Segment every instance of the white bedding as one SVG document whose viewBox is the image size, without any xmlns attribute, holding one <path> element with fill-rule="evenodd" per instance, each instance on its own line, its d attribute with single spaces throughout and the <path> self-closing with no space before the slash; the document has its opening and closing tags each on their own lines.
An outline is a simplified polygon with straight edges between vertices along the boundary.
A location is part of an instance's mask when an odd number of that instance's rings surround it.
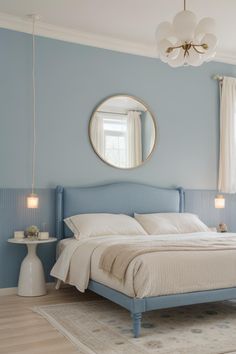
<svg viewBox="0 0 236 354">
<path fill-rule="evenodd" d="M 232 287 L 236 286 L 236 250 L 211 250 L 155 252 L 141 255 L 132 260 L 127 270 L 124 283 L 99 268 L 99 260 L 105 248 L 113 244 L 123 242 L 125 243 L 134 238 L 138 241 L 161 239 L 164 243 L 166 239 L 175 241 L 182 240 L 197 240 L 197 238 L 214 238 L 217 240 L 227 240 L 227 235 L 212 232 L 206 233 L 200 233 L 188 234 L 148 236 L 117 236 L 93 237 L 79 241 L 74 239 L 60 241 L 61 253 L 51 273 L 55 277 L 75 286 L 82 292 L 88 287 L 89 278 L 119 291 L 129 296 L 141 298 L 148 296 L 154 296 L 206 290 Z M 227 234 L 231 237 L 236 235 L 236 234 Z"/>
</svg>

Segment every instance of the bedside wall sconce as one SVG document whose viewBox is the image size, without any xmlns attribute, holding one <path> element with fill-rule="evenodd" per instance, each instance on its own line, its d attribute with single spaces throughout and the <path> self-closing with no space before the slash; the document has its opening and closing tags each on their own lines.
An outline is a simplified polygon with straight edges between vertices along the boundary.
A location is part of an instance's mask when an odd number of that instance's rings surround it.
<svg viewBox="0 0 236 354">
<path fill-rule="evenodd" d="M 214 201 L 216 210 L 217 209 L 221 209 L 225 208 L 225 199 L 223 195 L 219 194 L 217 196 L 216 194 Z"/>
</svg>

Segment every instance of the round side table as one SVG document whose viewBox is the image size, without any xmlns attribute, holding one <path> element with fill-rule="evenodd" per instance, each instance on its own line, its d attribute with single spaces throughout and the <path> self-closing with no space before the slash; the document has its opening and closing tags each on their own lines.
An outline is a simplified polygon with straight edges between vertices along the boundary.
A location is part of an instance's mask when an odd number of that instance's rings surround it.
<svg viewBox="0 0 236 354">
<path fill-rule="evenodd" d="M 18 283 L 18 296 L 41 296 L 46 294 L 46 287 L 43 266 L 41 261 L 36 252 L 37 245 L 54 242 L 58 239 L 51 237 L 46 240 L 30 240 L 26 238 L 22 239 L 16 239 L 14 238 L 8 239 L 8 242 L 16 244 L 21 244 L 27 246 L 28 252 L 26 256 L 22 261 L 20 271 Z"/>
</svg>

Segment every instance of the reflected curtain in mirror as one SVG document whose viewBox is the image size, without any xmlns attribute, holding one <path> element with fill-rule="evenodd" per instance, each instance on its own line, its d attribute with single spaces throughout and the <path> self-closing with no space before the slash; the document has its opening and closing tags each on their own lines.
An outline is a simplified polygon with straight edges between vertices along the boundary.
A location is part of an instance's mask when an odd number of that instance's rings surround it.
<svg viewBox="0 0 236 354">
<path fill-rule="evenodd" d="M 142 162 L 142 146 L 141 125 L 140 112 L 133 111 L 129 111 L 127 115 L 127 133 L 126 137 L 127 143 L 127 152 L 126 167 L 131 168 L 134 166 L 139 166 Z"/>
</svg>

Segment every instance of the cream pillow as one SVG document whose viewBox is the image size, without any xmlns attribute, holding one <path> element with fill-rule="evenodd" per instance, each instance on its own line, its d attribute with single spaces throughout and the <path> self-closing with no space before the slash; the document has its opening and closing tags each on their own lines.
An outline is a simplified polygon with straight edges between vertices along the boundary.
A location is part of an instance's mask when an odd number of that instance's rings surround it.
<svg viewBox="0 0 236 354">
<path fill-rule="evenodd" d="M 154 213 L 152 214 L 135 214 L 135 218 L 142 226 L 146 230 L 148 234 L 156 235 L 161 234 L 177 234 L 184 233 L 205 232 L 209 232 L 210 230 L 198 217 L 198 216 L 193 214 L 187 213 Z"/>
<path fill-rule="evenodd" d="M 94 236 L 115 235 L 146 235 L 147 233 L 139 223 L 133 218 L 129 216 L 122 214 L 90 213 L 92 214 L 81 214 L 77 215 L 64 219 L 64 221 L 74 234 L 77 239 Z"/>
</svg>

